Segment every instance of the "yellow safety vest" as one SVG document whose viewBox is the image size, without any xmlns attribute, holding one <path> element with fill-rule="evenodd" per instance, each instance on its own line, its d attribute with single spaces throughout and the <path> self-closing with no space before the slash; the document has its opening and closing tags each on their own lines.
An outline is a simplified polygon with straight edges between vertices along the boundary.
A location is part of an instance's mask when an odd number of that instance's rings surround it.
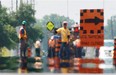
<svg viewBox="0 0 116 75">
<path fill-rule="evenodd" d="M 22 27 L 21 26 L 19 33 L 19 39 L 21 39 L 21 38 L 25 40 L 27 39 L 27 37 L 26 30 Z M 24 30 L 24 34 L 21 34 L 20 32 L 23 28 Z"/>
</svg>

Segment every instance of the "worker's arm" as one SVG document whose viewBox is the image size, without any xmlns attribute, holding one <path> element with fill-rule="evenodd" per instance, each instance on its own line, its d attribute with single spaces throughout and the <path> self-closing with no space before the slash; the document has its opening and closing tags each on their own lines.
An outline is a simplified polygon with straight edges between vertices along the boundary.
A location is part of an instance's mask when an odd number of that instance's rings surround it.
<svg viewBox="0 0 116 75">
<path fill-rule="evenodd" d="M 68 33 L 67 38 L 70 39 L 70 32 L 68 28 Z"/>
<path fill-rule="evenodd" d="M 56 32 L 57 28 L 54 29 L 54 34 L 57 34 L 57 30 Z"/>
<path fill-rule="evenodd" d="M 61 28 L 60 28 L 56 30 L 56 33 L 59 33 L 57 34 L 61 33 Z"/>
</svg>

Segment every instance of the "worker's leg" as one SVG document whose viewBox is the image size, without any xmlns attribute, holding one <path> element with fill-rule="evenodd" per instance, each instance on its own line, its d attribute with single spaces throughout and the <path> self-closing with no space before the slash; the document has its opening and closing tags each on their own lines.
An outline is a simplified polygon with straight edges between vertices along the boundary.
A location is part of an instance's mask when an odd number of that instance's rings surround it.
<svg viewBox="0 0 116 75">
<path fill-rule="evenodd" d="M 24 57 L 26 57 L 26 53 L 27 47 L 24 47 L 23 53 Z"/>
<path fill-rule="evenodd" d="M 59 53 L 59 58 L 62 59 L 63 59 L 64 55 L 63 57 L 64 53 L 63 50 L 66 43 L 61 43 L 61 47 Z"/>
<path fill-rule="evenodd" d="M 66 59 L 70 59 L 70 51 L 69 44 L 66 44 L 65 47 L 66 47 L 65 52 L 66 50 Z"/>
<path fill-rule="evenodd" d="M 40 48 L 36 48 L 36 56 L 40 57 Z"/>
<path fill-rule="evenodd" d="M 48 58 L 51 58 L 51 47 L 48 47 Z"/>
<path fill-rule="evenodd" d="M 82 58 L 82 47 L 79 47 L 78 50 L 78 57 L 81 58 Z"/>
<path fill-rule="evenodd" d="M 75 45 L 74 50 L 75 48 L 75 58 L 78 58 L 78 49 Z"/>
<path fill-rule="evenodd" d="M 100 50 L 96 49 L 96 54 L 95 52 L 96 57 L 99 57 L 99 51 Z"/>
</svg>

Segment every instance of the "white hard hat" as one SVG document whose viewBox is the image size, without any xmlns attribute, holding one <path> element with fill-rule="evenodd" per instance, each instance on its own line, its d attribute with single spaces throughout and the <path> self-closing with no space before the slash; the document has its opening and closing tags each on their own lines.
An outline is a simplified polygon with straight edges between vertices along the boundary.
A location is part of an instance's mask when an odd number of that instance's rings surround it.
<svg viewBox="0 0 116 75">
<path fill-rule="evenodd" d="M 49 39 L 53 40 L 54 38 L 54 36 L 50 36 L 52 37 Z"/>
<path fill-rule="evenodd" d="M 39 42 L 37 39 L 36 44 L 40 44 L 40 40 Z"/>
<path fill-rule="evenodd" d="M 69 23 L 67 21 L 63 21 L 62 25 L 64 25 L 65 23 Z"/>
<path fill-rule="evenodd" d="M 70 27 L 79 27 L 79 24 L 75 24 Z"/>
<path fill-rule="evenodd" d="M 67 23 L 67 21 L 63 21 L 63 23 Z"/>
</svg>

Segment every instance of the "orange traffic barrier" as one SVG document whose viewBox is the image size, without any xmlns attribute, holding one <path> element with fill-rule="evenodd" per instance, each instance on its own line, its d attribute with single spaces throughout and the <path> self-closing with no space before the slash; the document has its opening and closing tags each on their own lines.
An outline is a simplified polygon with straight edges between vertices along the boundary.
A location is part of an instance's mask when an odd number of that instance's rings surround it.
<svg viewBox="0 0 116 75">
<path fill-rule="evenodd" d="M 113 58 L 116 58 L 116 50 L 114 50 L 113 53 Z"/>
<path fill-rule="evenodd" d="M 116 65 L 116 59 L 113 59 L 113 64 Z"/>
<path fill-rule="evenodd" d="M 104 61 L 97 58 L 93 58 L 95 59 L 85 59 L 77 60 L 81 63 L 96 63 L 97 64 L 104 63 Z"/>
<path fill-rule="evenodd" d="M 103 69 L 99 69 L 99 65 L 100 63 L 104 63 L 104 61 L 97 58 L 93 59 L 84 59 L 78 58 L 74 58 L 74 70 L 78 70 L 79 73 L 103 73 Z M 86 64 L 84 63 L 92 63 L 96 64 L 96 68 L 83 68 L 82 64 Z"/>
<path fill-rule="evenodd" d="M 48 58 L 48 70 L 49 68 L 50 72 L 54 72 L 55 68 L 55 65 L 54 58 Z"/>
<path fill-rule="evenodd" d="M 55 69 L 54 65 L 49 65 L 48 68 L 51 72 L 54 72 Z"/>
<path fill-rule="evenodd" d="M 95 68 L 80 68 L 78 72 L 81 73 L 103 73 L 103 69 Z"/>
<path fill-rule="evenodd" d="M 28 52 L 28 57 L 31 57 L 32 53 L 30 48 L 27 48 Z"/>
<path fill-rule="evenodd" d="M 115 49 L 113 53 L 114 53 L 115 56 L 116 54 L 116 50 Z"/>
<path fill-rule="evenodd" d="M 54 58 L 48 58 L 48 65 L 54 65 Z"/>
<path fill-rule="evenodd" d="M 113 56 L 113 65 L 116 65 L 116 37 L 114 37 L 114 45 Z"/>
<path fill-rule="evenodd" d="M 85 63 L 96 63 L 97 64 L 104 63 L 104 60 L 101 60 L 97 58 L 93 59 L 84 59 L 78 58 L 74 58 L 74 64 L 78 64 L 75 62 L 82 63 L 80 64 Z"/>
</svg>

